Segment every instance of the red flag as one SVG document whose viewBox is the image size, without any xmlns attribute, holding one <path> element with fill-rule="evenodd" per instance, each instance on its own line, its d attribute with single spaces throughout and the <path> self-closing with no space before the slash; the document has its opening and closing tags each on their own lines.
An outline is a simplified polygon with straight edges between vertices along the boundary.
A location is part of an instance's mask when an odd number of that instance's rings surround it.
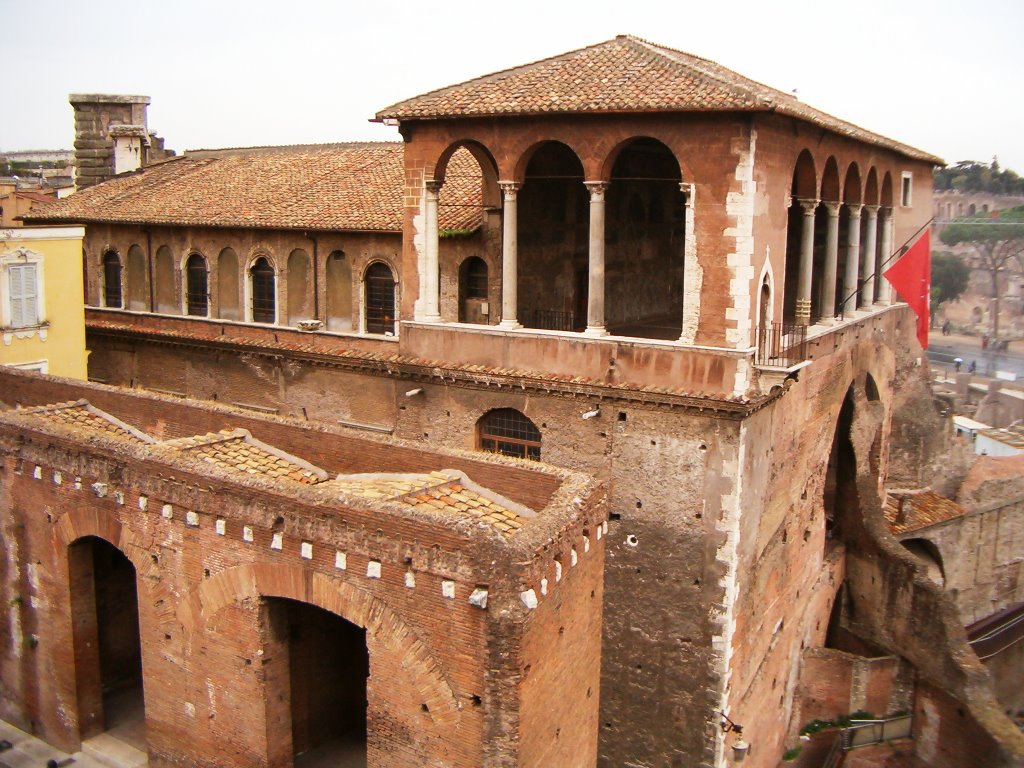
<svg viewBox="0 0 1024 768">
<path fill-rule="evenodd" d="M 923 234 L 895 264 L 883 273 L 901 297 L 915 313 L 918 319 L 917 336 L 922 348 L 927 349 L 928 345 L 930 284 L 930 232 L 927 228 Z"/>
</svg>

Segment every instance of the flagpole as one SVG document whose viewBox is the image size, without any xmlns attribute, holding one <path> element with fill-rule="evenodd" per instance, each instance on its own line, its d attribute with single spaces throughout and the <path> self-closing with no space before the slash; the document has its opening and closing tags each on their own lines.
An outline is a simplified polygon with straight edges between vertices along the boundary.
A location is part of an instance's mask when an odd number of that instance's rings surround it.
<svg viewBox="0 0 1024 768">
<path fill-rule="evenodd" d="M 876 277 L 883 268 L 899 256 L 901 256 L 908 250 L 907 245 L 914 240 L 930 226 L 934 222 L 936 217 L 934 215 L 908 238 L 883 261 L 879 268 L 867 276 L 863 276 L 859 277 L 858 282 L 852 293 L 842 299 L 839 313 L 836 315 L 837 319 L 845 319 L 845 309 L 847 301 L 859 294 L 861 286 L 869 279 Z"/>
</svg>

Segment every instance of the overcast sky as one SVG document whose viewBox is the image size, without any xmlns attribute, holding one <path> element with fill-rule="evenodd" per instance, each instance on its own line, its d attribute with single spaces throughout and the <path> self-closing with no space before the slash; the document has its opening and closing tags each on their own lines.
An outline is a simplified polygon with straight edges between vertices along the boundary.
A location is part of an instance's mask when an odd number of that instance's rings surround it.
<svg viewBox="0 0 1024 768">
<path fill-rule="evenodd" d="M 0 0 L 4 76 L 0 78 L 0 150 L 71 148 L 74 124 L 66 96 L 75 91 L 150 95 L 149 124 L 173 149 L 398 139 L 395 129 L 367 122 L 380 108 L 426 91 L 605 40 L 625 32 L 711 59 L 781 90 L 797 90 L 801 100 L 837 116 L 955 162 L 966 158 L 988 162 L 996 154 L 1003 165 L 1024 174 L 1024 44 L 1024 1 L 990 0 L 981 5 L 957 0 L 908 1 L 684 0 L 492 0 L 488 2 L 344 0 L 229 1 L 209 0 Z"/>
</svg>

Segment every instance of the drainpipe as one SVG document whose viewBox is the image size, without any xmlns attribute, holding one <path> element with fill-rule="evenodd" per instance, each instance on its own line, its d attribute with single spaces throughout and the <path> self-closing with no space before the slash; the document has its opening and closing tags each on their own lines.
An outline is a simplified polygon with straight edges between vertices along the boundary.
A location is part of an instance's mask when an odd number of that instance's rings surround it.
<svg viewBox="0 0 1024 768">
<path fill-rule="evenodd" d="M 318 242 L 317 237 L 306 232 L 303 232 L 304 236 L 308 239 L 312 241 L 313 245 L 312 264 L 313 275 L 314 303 L 314 319 L 320 321 L 319 302 L 318 273 Z"/>
</svg>

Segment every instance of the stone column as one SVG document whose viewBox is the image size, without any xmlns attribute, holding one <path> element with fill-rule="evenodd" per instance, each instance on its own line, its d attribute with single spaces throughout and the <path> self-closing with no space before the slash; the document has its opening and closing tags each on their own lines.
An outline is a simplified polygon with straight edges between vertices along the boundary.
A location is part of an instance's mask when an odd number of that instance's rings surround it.
<svg viewBox="0 0 1024 768">
<path fill-rule="evenodd" d="M 683 258 L 684 267 L 683 278 L 682 328 L 679 340 L 687 344 L 694 344 L 699 323 L 700 309 L 700 301 L 703 279 L 703 273 L 697 257 L 694 220 L 695 188 L 694 183 L 682 182 L 679 187 L 684 196 L 684 235 Z"/>
<path fill-rule="evenodd" d="M 891 257 L 893 250 L 893 208 L 884 206 L 880 210 L 880 245 L 879 274 L 878 305 L 889 305 L 891 301 L 891 286 L 888 280 L 880 274 L 893 265 L 885 262 Z"/>
<path fill-rule="evenodd" d="M 840 202 L 823 202 L 828 214 L 826 237 L 825 261 L 823 279 L 824 283 L 822 294 L 822 317 L 831 322 L 835 313 L 838 255 L 839 215 L 841 206 Z"/>
<path fill-rule="evenodd" d="M 860 252 L 860 229 L 861 205 L 856 205 L 848 205 L 849 213 L 847 252 L 842 292 L 843 304 L 842 309 L 844 316 L 851 314 L 856 310 L 857 298 Z"/>
<path fill-rule="evenodd" d="M 609 183 L 601 181 L 589 181 L 584 183 L 590 194 L 589 251 L 589 271 L 587 325 L 585 334 L 591 336 L 602 336 L 607 334 L 605 323 L 605 193 Z"/>
<path fill-rule="evenodd" d="M 874 302 L 875 273 L 877 262 L 877 223 L 878 205 L 864 205 L 866 222 L 862 264 L 861 269 L 863 277 L 863 282 L 861 286 L 859 307 L 863 309 L 869 309 Z"/>
<path fill-rule="evenodd" d="M 441 319 L 439 312 L 439 254 L 438 207 L 440 184 L 437 180 L 426 180 L 424 196 L 425 216 L 425 257 L 424 264 L 425 274 L 423 283 L 424 288 L 423 315 L 419 318 L 422 322 L 439 323 Z"/>
<path fill-rule="evenodd" d="M 502 287 L 502 309 L 501 320 L 498 327 L 505 329 L 516 329 L 522 327 L 517 318 L 517 194 L 521 184 L 509 181 L 498 182 L 503 194 Z"/>
<path fill-rule="evenodd" d="M 810 325 L 813 260 L 814 222 L 814 215 L 819 201 L 815 200 L 800 199 L 799 203 L 803 213 L 802 222 L 798 284 L 798 290 L 796 302 L 796 322 L 801 325 Z"/>
</svg>

